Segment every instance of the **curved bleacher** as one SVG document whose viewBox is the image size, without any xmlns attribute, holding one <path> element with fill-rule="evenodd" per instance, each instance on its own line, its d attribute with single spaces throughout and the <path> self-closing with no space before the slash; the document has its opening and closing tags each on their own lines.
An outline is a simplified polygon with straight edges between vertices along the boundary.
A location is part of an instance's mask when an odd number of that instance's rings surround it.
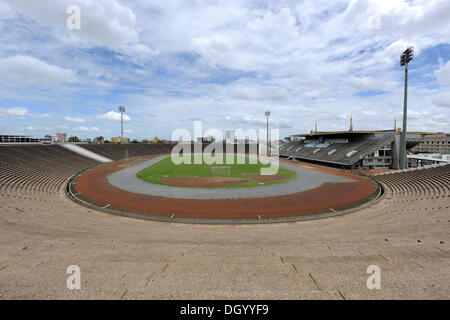
<svg viewBox="0 0 450 320">
<path fill-rule="evenodd" d="M 440 165 L 428 166 L 417 169 L 412 169 L 401 171 L 385 173 L 374 175 L 374 178 L 388 188 L 393 197 L 398 201 L 415 201 L 445 198 L 450 197 L 450 167 L 449 163 L 444 165 Z"/>
<path fill-rule="evenodd" d="M 88 158 L 66 149 L 58 145 L 0 145 L 0 195 L 10 197 L 24 197 L 28 196 L 41 199 L 48 200 L 50 195 L 56 195 L 63 190 L 63 188 L 68 179 L 81 170 L 97 165 L 98 161 Z M 172 150 L 173 145 L 139 144 L 128 144 L 124 145 L 79 145 L 93 152 L 114 160 L 118 160 L 123 159 L 125 154 L 124 150 L 128 149 L 128 155 L 130 158 L 134 157 L 168 153 Z"/>
<path fill-rule="evenodd" d="M 77 172 L 85 168 L 98 164 L 98 162 L 67 150 L 57 145 L 9 145 L 0 147 L 0 194 L 4 195 L 21 196 L 29 195 L 32 196 L 39 196 L 52 194 L 56 194 L 60 191 L 67 179 Z"/>
</svg>

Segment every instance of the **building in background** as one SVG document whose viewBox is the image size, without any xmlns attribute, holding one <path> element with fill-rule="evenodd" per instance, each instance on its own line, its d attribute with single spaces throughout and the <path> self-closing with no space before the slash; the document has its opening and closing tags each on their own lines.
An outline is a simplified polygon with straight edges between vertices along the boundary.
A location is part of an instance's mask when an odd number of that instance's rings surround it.
<svg viewBox="0 0 450 320">
<path fill-rule="evenodd" d="M 57 133 L 57 142 L 66 142 L 67 140 L 67 133 Z"/>
<path fill-rule="evenodd" d="M 110 139 L 110 142 L 113 143 L 121 143 L 121 137 L 114 137 Z M 125 137 L 122 138 L 122 143 L 129 143 L 130 141 L 130 139 Z"/>
<path fill-rule="evenodd" d="M 411 151 L 415 153 L 439 153 L 441 154 L 446 153 L 450 153 L 450 134 L 446 133 L 438 133 L 440 134 L 428 135 L 423 137 L 418 145 L 414 147 Z"/>
<path fill-rule="evenodd" d="M 34 138 L 29 136 L 11 135 L 0 135 L 0 143 L 40 143 L 47 140 L 48 139 Z M 51 141 L 49 138 L 48 140 Z"/>
</svg>

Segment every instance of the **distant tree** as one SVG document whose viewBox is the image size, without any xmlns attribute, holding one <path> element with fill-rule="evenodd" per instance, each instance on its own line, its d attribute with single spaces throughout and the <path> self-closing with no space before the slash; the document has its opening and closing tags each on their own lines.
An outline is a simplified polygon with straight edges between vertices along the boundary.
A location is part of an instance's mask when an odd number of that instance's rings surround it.
<svg viewBox="0 0 450 320">
<path fill-rule="evenodd" d="M 143 139 L 142 142 L 143 143 L 148 143 L 148 140 L 147 139 Z"/>
<path fill-rule="evenodd" d="M 77 136 L 73 136 L 71 137 L 70 137 L 68 141 L 71 142 L 81 142 L 81 141 Z"/>
<path fill-rule="evenodd" d="M 44 137 L 44 139 L 52 139 L 52 136 L 48 134 L 47 133 Z"/>
</svg>

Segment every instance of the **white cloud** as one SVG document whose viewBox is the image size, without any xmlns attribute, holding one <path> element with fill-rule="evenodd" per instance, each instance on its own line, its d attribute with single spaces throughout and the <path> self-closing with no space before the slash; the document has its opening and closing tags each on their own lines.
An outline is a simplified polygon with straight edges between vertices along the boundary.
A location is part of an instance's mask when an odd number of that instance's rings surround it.
<svg viewBox="0 0 450 320">
<path fill-rule="evenodd" d="M 41 119 L 48 119 L 53 117 L 51 115 L 47 113 L 43 113 L 43 114 L 32 115 L 35 117 Z"/>
<path fill-rule="evenodd" d="M 445 93 L 438 95 L 437 96 L 433 98 L 433 104 L 437 106 L 438 107 L 450 108 L 450 92 L 445 92 Z"/>
<path fill-rule="evenodd" d="M 121 113 L 112 111 L 111 111 L 101 115 L 96 116 L 96 118 L 101 120 L 120 121 L 121 119 Z M 131 119 L 128 115 L 124 114 L 123 117 L 123 121 L 130 121 Z"/>
<path fill-rule="evenodd" d="M 20 107 L 17 107 L 13 108 L 0 108 L 0 116 L 4 117 L 19 118 L 26 118 L 28 114 L 28 110 L 25 108 Z"/>
<path fill-rule="evenodd" d="M 89 131 L 89 128 L 84 126 L 81 126 L 75 129 L 78 131 L 85 132 Z"/>
<path fill-rule="evenodd" d="M 5 0 L 11 7 L 28 16 L 42 23 L 60 27 L 60 31 L 65 31 L 71 40 L 79 41 L 87 44 L 103 46 L 119 50 L 126 50 L 132 53 L 137 53 L 154 54 L 155 52 L 143 44 L 139 43 L 139 31 L 136 25 L 136 17 L 133 11 L 116 0 L 99 0 L 95 1 L 85 0 L 46 0 L 44 5 L 38 1 L 18 0 Z M 80 7 L 81 13 L 81 29 L 72 32 L 66 28 L 66 21 L 69 16 L 65 10 L 71 5 L 76 5 Z"/>
<path fill-rule="evenodd" d="M 85 123 L 85 120 L 81 118 L 74 118 L 66 116 L 64 119 L 67 121 L 74 123 Z"/>
<path fill-rule="evenodd" d="M 97 127 L 92 127 L 91 130 L 97 132 L 99 132 L 101 130 Z"/>
<path fill-rule="evenodd" d="M 408 118 L 413 119 L 418 119 L 416 120 L 427 118 L 429 115 L 430 117 L 430 112 L 428 111 L 419 110 L 421 111 L 411 110 L 409 110 L 408 113 Z"/>
<path fill-rule="evenodd" d="M 227 126 L 236 125 L 235 129 L 241 129 L 238 127 L 243 125 L 247 128 L 251 128 L 256 130 L 261 129 L 265 129 L 267 124 L 267 120 L 263 117 L 258 118 L 250 116 L 240 116 L 236 117 L 224 116 L 225 120 L 228 122 Z M 274 119 L 269 119 L 269 124 L 271 128 L 284 129 L 289 129 L 294 127 L 294 125 L 291 121 Z"/>
<path fill-rule="evenodd" d="M 370 117 L 377 116 L 379 113 L 377 111 L 371 110 L 365 110 L 361 113 L 364 115 Z"/>
<path fill-rule="evenodd" d="M 450 61 L 448 61 L 445 65 L 441 66 L 442 67 L 438 70 L 434 72 L 435 77 L 436 77 L 439 84 L 443 86 L 450 86 Z"/>
<path fill-rule="evenodd" d="M 119 113 L 95 107 L 110 104 L 111 95 L 132 110 L 133 122 L 126 126 L 133 131 L 133 136 L 146 137 L 151 134 L 169 138 L 172 128 L 190 124 L 188 119 L 202 118 L 208 127 L 234 126 L 265 127 L 264 111 L 269 108 L 273 113 L 273 123 L 285 128 L 283 134 L 306 132 L 312 129 L 317 119 L 321 130 L 347 128 L 351 114 L 358 128 L 393 128 L 393 117 L 402 113 L 403 73 L 399 66 L 399 55 L 409 45 L 414 45 L 417 57 L 411 66 L 410 105 L 413 110 L 428 110 L 429 122 L 419 120 L 422 115 L 412 113 L 410 128 L 429 126 L 428 130 L 444 130 L 444 122 L 431 119 L 434 114 L 448 116 L 450 101 L 448 94 L 448 40 L 450 36 L 450 2 L 445 0 L 403 0 L 381 1 L 376 0 L 252 1 L 192 1 L 48 0 L 45 6 L 37 1 L 19 0 L 0 0 L 0 16 L 3 2 L 17 13 L 15 20 L 0 19 L 6 30 L 1 36 L 0 59 L 20 55 L 39 58 L 37 63 L 24 64 L 23 71 L 4 69 L 21 80 L 10 83 L 6 71 L 0 74 L 5 79 L 0 86 L 0 98 L 14 100 L 14 105 L 25 106 L 32 101 L 34 110 L 39 103 L 56 118 L 58 113 L 70 116 L 71 109 L 86 120 L 85 126 L 91 128 L 100 120 L 112 120 L 101 122 L 101 132 L 117 132 L 114 122 L 120 119 Z M 82 12 L 82 30 L 69 31 L 65 26 L 67 15 L 65 9 L 69 3 L 80 5 Z M 380 15 L 380 31 L 367 27 L 368 10 L 372 5 Z M 430 70 L 435 54 L 419 59 L 431 49 L 442 56 L 441 68 L 433 74 Z M 48 83 L 46 78 L 59 85 L 42 90 L 22 85 Z M 355 92 L 383 89 L 384 95 L 360 97 Z M 18 65 L 17 61 L 6 61 L 0 67 Z M 85 115 L 93 112 L 99 115 L 92 121 Z M 50 70 L 40 62 L 63 70 Z M 156 121 L 150 113 L 165 121 Z M 431 65 L 419 65 L 422 60 Z"/>
<path fill-rule="evenodd" d="M 5 3 L 0 2 L 0 20 L 3 19 L 10 19 L 14 17 L 14 13 L 10 7 Z"/>
<path fill-rule="evenodd" d="M 298 36 L 298 31 L 296 27 L 296 20 L 288 8 L 282 8 L 279 13 L 269 12 L 271 11 L 266 12 L 262 11 L 260 16 L 252 20 L 248 24 L 249 28 L 254 31 L 267 33 L 270 36 L 274 34 L 279 34 L 277 35 L 286 34 L 292 36 Z"/>
<path fill-rule="evenodd" d="M 0 80 L 5 82 L 16 81 L 23 83 L 38 85 L 47 85 L 73 81 L 75 77 L 75 74 L 72 70 L 61 68 L 57 66 L 49 64 L 33 57 L 22 55 L 16 55 L 4 59 L 0 59 Z"/>
<path fill-rule="evenodd" d="M 379 81 L 370 76 L 366 77 L 361 77 L 351 76 L 345 80 L 345 83 L 350 87 L 352 91 L 357 92 L 361 91 L 365 91 L 381 89 L 383 88 Z"/>
<path fill-rule="evenodd" d="M 262 86 L 255 86 L 237 85 L 230 88 L 230 94 L 233 98 L 245 100 L 284 100 L 287 96 L 287 90 L 283 88 L 278 87 Z"/>
</svg>

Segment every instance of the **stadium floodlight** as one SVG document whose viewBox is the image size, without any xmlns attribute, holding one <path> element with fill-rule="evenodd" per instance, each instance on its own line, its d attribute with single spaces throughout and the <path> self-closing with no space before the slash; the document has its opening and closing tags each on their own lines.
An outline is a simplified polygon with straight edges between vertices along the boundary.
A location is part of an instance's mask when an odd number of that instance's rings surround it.
<svg viewBox="0 0 450 320">
<path fill-rule="evenodd" d="M 401 137 L 400 156 L 400 169 L 402 170 L 406 169 L 407 164 L 406 157 L 407 157 L 406 152 L 406 148 L 407 126 L 407 99 L 408 77 L 408 64 L 413 60 L 414 56 L 414 47 L 408 47 L 402 54 L 400 60 L 400 65 L 405 67 L 405 77 L 404 98 L 403 121 L 403 128 Z"/>
<path fill-rule="evenodd" d="M 271 112 L 266 110 L 265 115 L 267 118 L 267 137 L 266 146 L 267 152 L 267 156 L 269 156 L 269 117 L 271 116 Z"/>
<path fill-rule="evenodd" d="M 407 49 L 402 53 L 400 63 L 401 66 L 407 66 L 407 64 L 413 60 L 414 54 L 414 47 L 408 47 L 408 49 Z"/>
<path fill-rule="evenodd" d="M 120 114 L 121 112 L 121 139 L 120 143 L 123 143 L 123 113 L 125 112 L 125 108 L 123 106 L 119 106 L 119 109 L 118 107 Z"/>
</svg>

